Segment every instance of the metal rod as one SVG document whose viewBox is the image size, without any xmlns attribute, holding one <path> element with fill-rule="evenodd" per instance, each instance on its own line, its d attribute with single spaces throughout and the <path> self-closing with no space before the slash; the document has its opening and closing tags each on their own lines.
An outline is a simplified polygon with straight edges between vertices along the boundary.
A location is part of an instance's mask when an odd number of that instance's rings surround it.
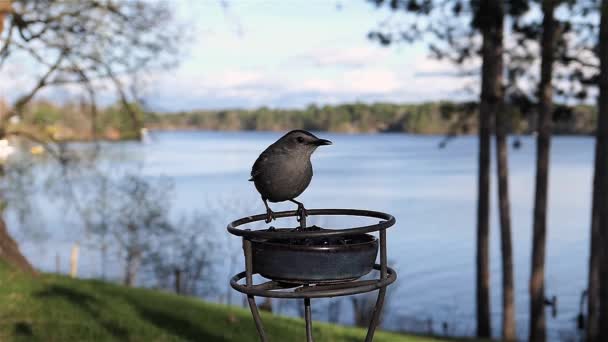
<svg viewBox="0 0 608 342">
<path fill-rule="evenodd" d="M 281 283 L 273 281 L 270 281 L 257 285 L 250 286 L 253 288 L 259 290 L 274 290 L 285 289 L 296 288 L 300 285 L 294 284 Z"/>
<path fill-rule="evenodd" d="M 257 330 L 260 337 L 260 341 L 263 342 L 267 342 L 268 340 L 265 332 L 263 326 L 259 312 L 255 301 L 255 297 L 252 295 L 248 295 L 248 301 L 256 327 Z"/>
<path fill-rule="evenodd" d="M 395 271 L 387 266 L 387 278 L 382 280 L 375 280 L 375 282 L 369 283 L 366 281 L 353 281 L 348 283 L 350 286 L 346 288 L 341 287 L 339 288 L 320 286 L 314 286 L 315 290 L 305 291 L 274 291 L 266 289 L 259 289 L 254 286 L 249 287 L 238 283 L 241 280 L 246 278 L 246 272 L 239 273 L 231 278 L 230 283 L 232 288 L 242 293 L 258 296 L 276 298 L 314 298 L 333 297 L 351 295 L 373 291 L 391 284 L 397 279 L 397 275 Z M 378 264 L 374 264 L 374 270 L 380 270 L 381 266 Z"/>
<path fill-rule="evenodd" d="M 386 291 L 386 287 L 382 287 L 379 291 L 378 296 L 374 310 L 373 316 L 370 323 L 366 337 L 365 342 L 372 342 L 374 334 L 376 329 L 379 324 L 383 306 Z M 387 266 L 387 258 L 386 235 L 386 230 L 382 229 L 380 232 L 380 280 L 384 280 L 388 277 Z"/>
<path fill-rule="evenodd" d="M 228 225 L 227 229 L 231 234 L 250 238 L 279 239 L 327 237 L 349 236 L 373 232 L 389 228 L 395 224 L 395 218 L 391 215 L 385 213 L 366 210 L 346 209 L 311 209 L 307 210 L 308 216 L 323 215 L 338 215 L 355 216 L 377 218 L 383 220 L 379 223 L 371 225 L 359 227 L 343 229 L 325 229 L 321 231 L 282 231 L 282 228 L 276 227 L 275 231 L 261 230 L 251 230 L 236 228 L 242 225 L 265 220 L 267 215 L 263 214 L 245 217 L 232 222 Z M 275 217 L 277 218 L 297 216 L 297 211 L 285 211 L 281 212 L 275 212 Z"/>
<path fill-rule="evenodd" d="M 312 333 L 312 324 L 311 309 L 311 305 L 310 298 L 306 298 L 304 299 L 305 311 L 306 333 L 307 338 L 307 342 L 314 342 L 313 334 Z"/>
<path fill-rule="evenodd" d="M 346 289 L 351 288 L 355 286 L 361 286 L 374 285 L 378 283 L 378 280 L 364 280 L 362 281 L 356 281 L 356 283 L 352 282 L 332 284 L 325 285 L 307 286 L 297 288 L 293 291 L 298 293 L 309 292 L 329 290 Z"/>
<path fill-rule="evenodd" d="M 252 250 L 251 241 L 245 238 L 243 238 L 243 247 L 245 258 L 245 264 L 246 270 L 245 268 L 246 276 L 246 284 L 248 287 L 253 286 L 253 282 L 252 277 L 253 273 Z"/>
<path fill-rule="evenodd" d="M 247 297 L 250 309 L 259 335 L 262 342 L 267 342 L 268 340 L 265 332 L 263 326 L 258 308 L 255 301 L 255 297 L 252 295 L 248 295 Z M 253 287 L 253 281 L 252 279 L 253 271 L 252 254 L 251 241 L 247 239 L 243 238 L 243 247 L 245 256 L 246 266 L 246 287 Z"/>
<path fill-rule="evenodd" d="M 387 248 L 386 243 L 387 245 L 386 236 L 386 230 L 384 229 L 380 231 L 380 252 L 381 274 L 381 279 L 386 279 L 387 275 Z"/>
<path fill-rule="evenodd" d="M 375 331 L 379 323 L 382 310 L 384 302 L 384 299 L 386 291 L 386 287 L 382 287 L 379 291 L 377 301 L 374 310 L 373 316 L 369 326 L 367 334 L 364 342 L 372 342 Z"/>
</svg>

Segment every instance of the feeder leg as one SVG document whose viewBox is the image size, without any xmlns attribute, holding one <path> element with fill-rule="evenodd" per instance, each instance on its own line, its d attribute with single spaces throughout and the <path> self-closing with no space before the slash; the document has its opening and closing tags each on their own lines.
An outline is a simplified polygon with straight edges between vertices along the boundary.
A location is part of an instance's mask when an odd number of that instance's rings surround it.
<svg viewBox="0 0 608 342">
<path fill-rule="evenodd" d="M 382 287 L 379 291 L 378 296 L 374 310 L 373 316 L 370 322 L 365 340 L 365 342 L 372 342 L 375 331 L 379 323 L 380 316 L 384 302 L 385 293 L 386 291 L 386 287 Z"/>
<path fill-rule="evenodd" d="M 263 342 L 267 342 L 268 340 L 264 330 L 260 315 L 253 295 L 248 295 L 248 301 L 256 327 L 257 330 L 260 337 L 260 341 Z"/>
<path fill-rule="evenodd" d="M 310 298 L 306 298 L 304 299 L 305 311 L 306 332 L 307 340 L 307 342 L 312 342 L 314 341 L 312 331 L 312 326 L 311 307 Z"/>
<path fill-rule="evenodd" d="M 382 310 L 384 302 L 386 291 L 386 286 L 383 286 L 379 291 L 372 319 L 371 319 L 365 341 L 368 342 L 372 342 L 375 331 L 379 323 L 380 317 Z M 380 277 L 383 281 L 387 276 L 387 260 L 386 237 L 386 230 L 380 230 L 380 253 L 381 271 Z"/>
<path fill-rule="evenodd" d="M 251 241 L 244 238 L 243 241 L 243 247 L 245 256 L 246 266 L 246 286 L 250 288 L 253 284 L 252 275 L 253 275 L 252 256 L 252 252 Z M 262 342 L 267 342 L 268 340 L 264 330 L 259 311 L 255 301 L 255 297 L 252 295 L 248 295 L 248 301 L 256 327 L 259 335 Z"/>
</svg>

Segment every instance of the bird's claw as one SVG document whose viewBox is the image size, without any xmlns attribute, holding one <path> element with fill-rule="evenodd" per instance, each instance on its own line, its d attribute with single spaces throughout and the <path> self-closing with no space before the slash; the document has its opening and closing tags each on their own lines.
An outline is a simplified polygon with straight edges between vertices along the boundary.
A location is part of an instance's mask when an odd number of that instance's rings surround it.
<svg viewBox="0 0 608 342">
<path fill-rule="evenodd" d="M 297 220 L 298 222 L 302 221 L 303 218 L 308 216 L 307 210 L 306 210 L 304 206 L 300 204 L 297 209 Z"/>
<path fill-rule="evenodd" d="M 269 209 L 267 209 L 267 216 L 265 220 L 266 223 L 270 223 L 271 221 L 275 219 L 275 215 L 273 211 Z"/>
</svg>

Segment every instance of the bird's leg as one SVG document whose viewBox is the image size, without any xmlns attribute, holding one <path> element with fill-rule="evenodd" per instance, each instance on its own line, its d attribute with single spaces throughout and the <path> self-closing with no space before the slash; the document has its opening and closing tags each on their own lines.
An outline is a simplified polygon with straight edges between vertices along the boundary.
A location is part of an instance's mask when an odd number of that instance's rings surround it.
<svg viewBox="0 0 608 342">
<path fill-rule="evenodd" d="M 274 213 L 270 208 L 268 205 L 267 200 L 266 198 L 262 198 L 263 201 L 267 211 L 267 217 L 265 221 L 266 223 L 270 223 L 271 221 L 275 219 Z"/>
<path fill-rule="evenodd" d="M 290 199 L 290 201 L 298 205 L 297 211 L 297 215 L 298 215 L 297 221 L 300 222 L 303 218 L 308 216 L 307 210 L 305 209 L 304 204 L 294 199 Z"/>
</svg>

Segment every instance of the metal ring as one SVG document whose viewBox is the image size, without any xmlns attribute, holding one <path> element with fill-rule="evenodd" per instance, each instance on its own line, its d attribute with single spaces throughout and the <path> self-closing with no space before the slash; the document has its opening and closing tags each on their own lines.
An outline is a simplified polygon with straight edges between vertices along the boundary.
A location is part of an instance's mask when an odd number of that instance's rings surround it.
<svg viewBox="0 0 608 342">
<path fill-rule="evenodd" d="M 318 231 L 274 231 L 260 230 L 254 231 L 250 230 L 238 229 L 237 227 L 242 225 L 265 220 L 267 216 L 263 214 L 245 217 L 232 222 L 227 226 L 227 230 L 233 235 L 240 236 L 247 238 L 279 239 L 286 238 L 304 238 L 331 237 L 345 236 L 363 234 L 387 229 L 395 224 L 396 220 L 392 215 L 381 212 L 367 210 L 351 209 L 308 209 L 306 213 L 310 216 L 319 216 L 323 215 L 334 216 L 353 216 L 377 218 L 384 220 L 376 224 L 365 226 L 343 229 L 325 229 Z M 275 217 L 279 218 L 297 216 L 297 211 L 283 211 L 275 213 Z"/>
<path fill-rule="evenodd" d="M 241 279 L 245 278 L 245 272 L 239 273 L 231 278 L 230 283 L 231 287 L 237 291 L 245 294 L 262 297 L 279 298 L 313 298 L 334 297 L 350 295 L 369 292 L 385 287 L 391 284 L 396 280 L 397 276 L 396 272 L 391 268 L 387 266 L 387 277 L 383 279 L 377 279 L 372 284 L 367 281 L 356 281 L 332 284 L 342 286 L 338 288 L 331 289 L 332 285 L 318 286 L 321 287 L 327 287 L 327 289 L 312 290 L 305 292 L 300 292 L 276 290 L 267 290 L 253 287 L 249 287 L 238 283 Z M 380 270 L 381 264 L 375 264 L 373 269 Z M 344 287 L 348 285 L 352 286 Z"/>
</svg>

